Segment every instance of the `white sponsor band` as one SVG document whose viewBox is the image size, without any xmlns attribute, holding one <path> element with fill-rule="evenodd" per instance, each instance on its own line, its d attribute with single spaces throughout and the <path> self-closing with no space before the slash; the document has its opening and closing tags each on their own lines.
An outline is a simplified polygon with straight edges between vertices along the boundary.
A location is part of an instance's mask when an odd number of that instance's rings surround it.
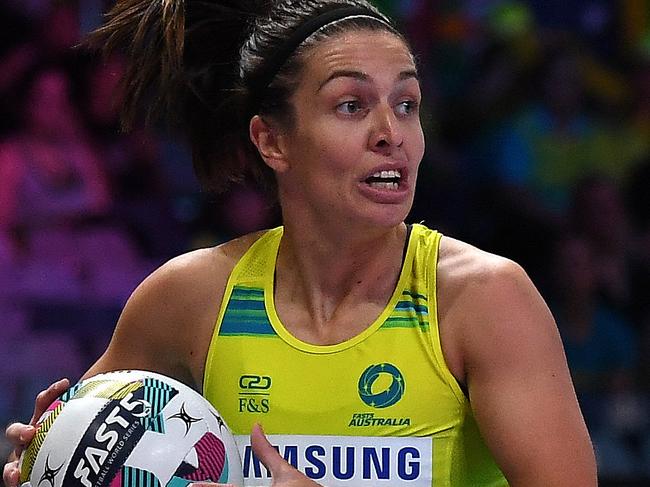
<svg viewBox="0 0 650 487">
<path fill-rule="evenodd" d="M 432 469 L 432 438 L 392 437 L 329 436 L 268 435 L 269 441 L 276 447 L 283 458 L 310 478 L 328 487 L 345 486 L 353 486 L 358 487 L 383 485 L 421 487 L 431 487 L 433 474 Z M 271 484 L 270 474 L 264 466 L 253 454 L 250 445 L 250 438 L 246 435 L 235 436 L 241 454 L 245 486 L 265 486 Z"/>
</svg>

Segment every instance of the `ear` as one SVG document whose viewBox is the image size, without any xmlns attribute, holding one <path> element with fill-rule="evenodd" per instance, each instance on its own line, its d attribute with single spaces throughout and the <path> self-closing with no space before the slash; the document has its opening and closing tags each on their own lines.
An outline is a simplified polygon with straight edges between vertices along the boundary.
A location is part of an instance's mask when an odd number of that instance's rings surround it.
<svg viewBox="0 0 650 487">
<path fill-rule="evenodd" d="M 268 166 L 277 172 L 282 172 L 287 170 L 289 166 L 286 156 L 283 134 L 257 114 L 252 117 L 249 126 L 249 131 L 250 139 L 257 148 L 262 158 Z"/>
</svg>

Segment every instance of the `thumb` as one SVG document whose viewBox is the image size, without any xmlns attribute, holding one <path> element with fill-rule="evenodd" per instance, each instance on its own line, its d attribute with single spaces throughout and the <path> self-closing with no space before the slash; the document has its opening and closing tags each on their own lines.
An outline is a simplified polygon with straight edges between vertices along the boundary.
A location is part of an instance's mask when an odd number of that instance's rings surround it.
<svg viewBox="0 0 650 487">
<path fill-rule="evenodd" d="M 286 463 L 276 448 L 274 448 L 268 440 L 262 429 L 261 425 L 256 423 L 253 427 L 251 434 L 251 445 L 255 455 L 266 467 L 271 473 L 272 477 L 276 477 L 279 472 L 286 464 Z"/>
</svg>

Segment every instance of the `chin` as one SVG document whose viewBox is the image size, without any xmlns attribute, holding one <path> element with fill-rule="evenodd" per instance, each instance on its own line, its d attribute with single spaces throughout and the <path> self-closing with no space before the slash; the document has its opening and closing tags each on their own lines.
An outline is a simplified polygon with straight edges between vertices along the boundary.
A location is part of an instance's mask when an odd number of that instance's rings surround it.
<svg viewBox="0 0 650 487">
<path fill-rule="evenodd" d="M 363 220 L 363 226 L 388 229 L 393 228 L 403 223 L 407 216 L 410 210 L 410 204 L 408 208 L 397 207 L 389 208 L 381 208 L 374 211 L 369 211 L 362 214 L 358 214 L 358 219 L 359 221 Z"/>
</svg>

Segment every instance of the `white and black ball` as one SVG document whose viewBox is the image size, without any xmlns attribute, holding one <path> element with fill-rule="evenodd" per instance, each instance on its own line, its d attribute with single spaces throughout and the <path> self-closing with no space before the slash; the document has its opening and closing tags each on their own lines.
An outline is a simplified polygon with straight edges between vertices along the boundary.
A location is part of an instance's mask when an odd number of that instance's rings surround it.
<svg viewBox="0 0 650 487">
<path fill-rule="evenodd" d="M 203 481 L 243 485 L 241 462 L 235 441 L 229 429 L 213 406 L 198 393 L 182 383 L 163 375 L 141 371 L 119 371 L 98 375 L 79 382 L 53 403 L 39 420 L 35 437 L 22 457 L 21 480 L 24 486 L 45 487 L 184 487 L 193 482 Z"/>
</svg>

